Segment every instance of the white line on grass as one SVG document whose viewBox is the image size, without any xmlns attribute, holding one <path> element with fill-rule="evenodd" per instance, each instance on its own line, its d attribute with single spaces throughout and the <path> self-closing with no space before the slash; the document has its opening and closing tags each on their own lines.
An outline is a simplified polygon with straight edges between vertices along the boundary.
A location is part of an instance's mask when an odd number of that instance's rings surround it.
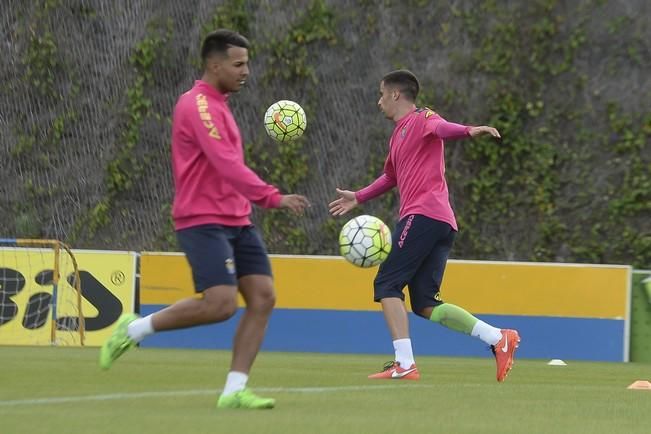
<svg viewBox="0 0 651 434">
<path fill-rule="evenodd" d="M 0 401 L 0 407 L 60 404 L 77 402 L 96 401 L 125 400 L 144 398 L 152 398 L 206 395 L 217 395 L 222 389 L 197 389 L 195 390 L 159 391 L 124 393 L 80 396 L 41 398 Z M 384 386 L 349 386 L 327 387 L 268 387 L 254 388 L 255 391 L 265 392 L 286 393 L 323 393 L 357 391 L 369 391 L 383 389 L 414 388 L 425 388 L 434 386 L 422 385 L 388 385 Z"/>
</svg>

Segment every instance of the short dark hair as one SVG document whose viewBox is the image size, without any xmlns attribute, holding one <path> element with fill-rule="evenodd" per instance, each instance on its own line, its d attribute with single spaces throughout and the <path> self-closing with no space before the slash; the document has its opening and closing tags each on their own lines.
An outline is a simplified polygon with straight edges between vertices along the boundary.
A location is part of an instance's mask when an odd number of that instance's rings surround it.
<svg viewBox="0 0 651 434">
<path fill-rule="evenodd" d="M 398 88 L 402 94 L 404 94 L 410 101 L 415 102 L 417 96 L 420 88 L 419 82 L 416 76 L 411 71 L 404 69 L 403 69 L 390 72 L 385 75 L 382 80 L 386 86 L 394 86 Z"/>
<path fill-rule="evenodd" d="M 201 49 L 201 59 L 204 64 L 207 58 L 214 54 L 226 55 L 228 48 L 235 46 L 248 49 L 250 44 L 248 40 L 242 35 L 234 31 L 226 29 L 219 29 L 210 33 L 204 38 Z"/>
</svg>

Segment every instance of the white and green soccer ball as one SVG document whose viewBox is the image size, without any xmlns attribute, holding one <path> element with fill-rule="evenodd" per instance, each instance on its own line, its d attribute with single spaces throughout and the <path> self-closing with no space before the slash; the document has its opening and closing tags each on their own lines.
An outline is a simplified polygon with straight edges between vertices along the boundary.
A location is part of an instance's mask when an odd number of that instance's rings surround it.
<svg viewBox="0 0 651 434">
<path fill-rule="evenodd" d="M 376 217 L 368 215 L 361 215 L 350 220 L 342 227 L 339 237 L 339 241 L 340 253 L 346 260 L 354 265 L 365 268 L 377 266 L 385 260 L 391 250 L 391 231 L 381 220 Z"/>
<path fill-rule="evenodd" d="M 295 139 L 299 137 L 304 133 L 307 123 L 305 112 L 301 106 L 295 102 L 287 100 L 281 100 L 271 105 L 267 110 L 264 117 L 264 124 L 266 131 L 271 138 L 281 142 Z"/>
</svg>

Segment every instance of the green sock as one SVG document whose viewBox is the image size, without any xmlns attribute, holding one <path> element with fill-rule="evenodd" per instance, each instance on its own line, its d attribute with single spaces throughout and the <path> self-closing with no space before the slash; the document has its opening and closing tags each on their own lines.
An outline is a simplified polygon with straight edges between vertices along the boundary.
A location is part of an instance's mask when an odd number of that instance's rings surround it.
<svg viewBox="0 0 651 434">
<path fill-rule="evenodd" d="M 431 321 L 436 322 L 450 329 L 470 335 L 478 319 L 461 307 L 448 303 L 444 303 L 434 308 L 430 317 Z"/>
</svg>

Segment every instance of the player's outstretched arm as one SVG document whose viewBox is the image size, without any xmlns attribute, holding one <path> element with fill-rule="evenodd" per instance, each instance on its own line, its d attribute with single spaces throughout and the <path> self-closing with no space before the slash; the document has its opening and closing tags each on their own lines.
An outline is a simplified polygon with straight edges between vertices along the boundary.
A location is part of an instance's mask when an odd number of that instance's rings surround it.
<svg viewBox="0 0 651 434">
<path fill-rule="evenodd" d="M 310 207 L 311 205 L 308 199 L 304 196 L 295 194 L 282 195 L 278 208 L 286 208 L 298 215 L 303 215 L 305 208 Z"/>
<path fill-rule="evenodd" d="M 468 134 L 472 137 L 474 137 L 487 134 L 495 138 L 499 139 L 501 137 L 497 129 L 489 126 L 477 126 L 475 127 L 469 127 Z"/>
<path fill-rule="evenodd" d="M 330 213 L 334 216 L 339 216 L 345 214 L 357 206 L 358 204 L 356 197 L 354 192 L 348 190 L 344 190 L 337 188 L 336 190 L 339 198 L 335 200 L 329 204 L 329 209 Z"/>
</svg>

